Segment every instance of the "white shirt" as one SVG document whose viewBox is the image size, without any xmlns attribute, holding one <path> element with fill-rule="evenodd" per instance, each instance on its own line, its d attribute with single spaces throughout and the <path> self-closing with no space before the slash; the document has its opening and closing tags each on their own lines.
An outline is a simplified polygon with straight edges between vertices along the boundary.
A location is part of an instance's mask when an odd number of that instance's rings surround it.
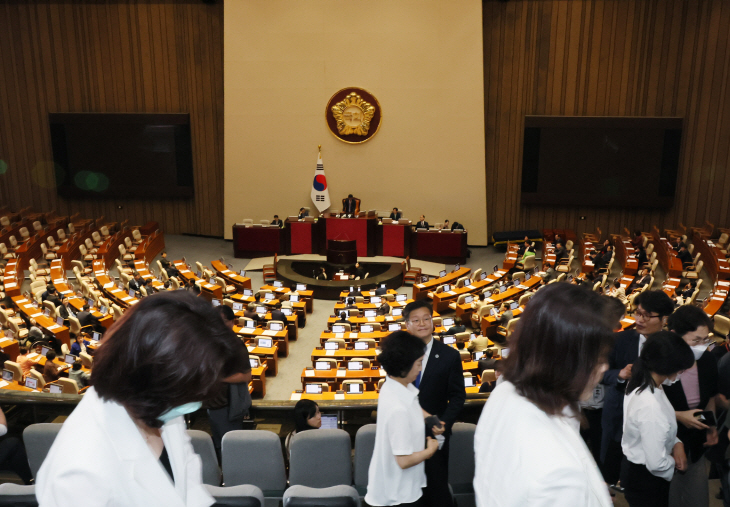
<svg viewBox="0 0 730 507">
<path fill-rule="evenodd" d="M 519 394 L 510 382 L 504 381 L 495 388 L 483 410 L 476 429 L 474 446 L 476 470 L 473 483 L 478 507 L 553 507 L 557 505 L 588 507 L 611 507 L 612 503 L 606 486 L 596 464 L 579 433 L 579 420 L 568 416 L 549 416 L 530 401 Z"/>
<path fill-rule="evenodd" d="M 411 384 L 405 387 L 397 381 L 387 377 L 381 389 L 378 401 L 376 434 L 373 453 L 368 471 L 368 486 L 365 501 L 371 506 L 382 506 L 416 502 L 422 495 L 421 488 L 426 486 L 425 466 L 423 462 L 404 470 L 397 463 L 395 456 L 406 456 L 425 449 L 425 427 L 423 413 L 418 400 L 418 389 Z"/>
<path fill-rule="evenodd" d="M 421 380 L 423 378 L 428 360 L 432 347 L 434 339 L 432 335 L 432 337 L 426 346 L 423 362 L 422 360 L 421 376 Z"/>
<path fill-rule="evenodd" d="M 680 441 L 677 437 L 677 423 L 674 409 L 660 386 L 652 391 L 648 387 L 641 392 L 637 394 L 638 388 L 625 396 L 624 403 L 624 417 L 622 443 L 623 453 L 629 461 L 635 464 L 645 465 L 650 472 L 654 475 L 670 481 L 674 473 L 675 461 L 671 455 L 674 445 Z"/>
</svg>

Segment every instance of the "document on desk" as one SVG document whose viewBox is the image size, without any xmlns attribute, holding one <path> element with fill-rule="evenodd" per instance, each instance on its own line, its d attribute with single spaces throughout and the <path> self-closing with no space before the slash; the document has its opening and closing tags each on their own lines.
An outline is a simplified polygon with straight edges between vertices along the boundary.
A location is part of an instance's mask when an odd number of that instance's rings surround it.
<svg viewBox="0 0 730 507">
<path fill-rule="evenodd" d="M 279 331 L 271 330 L 264 330 L 262 333 L 262 335 L 269 336 L 276 336 L 276 335 L 278 332 Z"/>
<path fill-rule="evenodd" d="M 376 317 L 367 317 L 367 321 L 370 322 L 376 322 Z"/>
<path fill-rule="evenodd" d="M 386 375 L 386 373 L 384 369 L 382 368 L 379 369 L 379 374 L 381 377 L 385 377 Z"/>
<path fill-rule="evenodd" d="M 54 324 L 52 325 L 47 327 L 46 329 L 50 331 L 53 331 L 57 329 L 60 329 L 61 326 L 56 325 L 58 324 Z"/>
<path fill-rule="evenodd" d="M 422 289 L 426 286 L 423 284 L 417 284 L 416 287 L 420 289 Z"/>
<path fill-rule="evenodd" d="M 452 295 L 452 296 L 457 294 L 457 292 L 453 291 L 448 291 L 447 294 Z"/>
<path fill-rule="evenodd" d="M 301 393 L 293 393 L 291 396 L 290 400 L 292 401 L 296 401 L 301 400 Z"/>
<path fill-rule="evenodd" d="M 344 334 L 346 333 L 335 333 L 335 338 L 342 339 L 340 338 L 344 338 Z"/>
<path fill-rule="evenodd" d="M 345 394 L 343 393 L 335 393 L 334 398 L 336 400 L 345 400 Z"/>
<path fill-rule="evenodd" d="M 0 382 L 0 388 L 2 388 L 10 384 L 8 383 L 10 382 L 3 380 L 1 381 Z"/>
<path fill-rule="evenodd" d="M 337 350 L 333 349 L 329 349 L 325 350 L 325 355 L 329 356 L 333 356 L 336 354 Z"/>
<path fill-rule="evenodd" d="M 336 377 L 346 377 L 347 375 L 347 370 L 343 370 L 339 369 L 336 372 Z"/>
<path fill-rule="evenodd" d="M 467 286 L 467 287 L 469 290 L 473 290 L 477 288 L 475 286 L 470 284 L 470 285 Z"/>
<path fill-rule="evenodd" d="M 349 334 L 349 338 L 356 338 L 358 337 L 358 333 L 356 332 L 350 332 Z"/>
<path fill-rule="evenodd" d="M 247 351 L 250 353 L 254 351 L 256 347 L 252 346 L 247 346 Z"/>
<path fill-rule="evenodd" d="M 305 377 L 314 377 L 315 375 L 315 371 L 313 370 L 305 370 Z"/>
</svg>

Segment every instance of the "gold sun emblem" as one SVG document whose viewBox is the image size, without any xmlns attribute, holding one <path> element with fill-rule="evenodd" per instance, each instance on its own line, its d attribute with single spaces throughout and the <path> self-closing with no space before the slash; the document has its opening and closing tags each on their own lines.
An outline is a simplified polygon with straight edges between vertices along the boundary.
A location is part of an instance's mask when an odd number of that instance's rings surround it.
<svg viewBox="0 0 730 507">
<path fill-rule="evenodd" d="M 337 128 L 340 135 L 346 135 L 353 134 L 362 136 L 366 136 L 370 127 L 370 123 L 376 111 L 375 106 L 367 102 L 354 92 L 352 92 L 341 101 L 332 106 L 331 110 L 337 123 Z"/>
</svg>

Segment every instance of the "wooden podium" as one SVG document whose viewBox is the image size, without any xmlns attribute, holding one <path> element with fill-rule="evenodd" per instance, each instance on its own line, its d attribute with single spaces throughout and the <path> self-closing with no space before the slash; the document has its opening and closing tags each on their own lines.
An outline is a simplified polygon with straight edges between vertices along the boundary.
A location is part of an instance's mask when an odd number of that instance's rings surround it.
<svg viewBox="0 0 730 507">
<path fill-rule="evenodd" d="M 327 262 L 334 264 L 355 264 L 357 261 L 357 244 L 356 240 L 327 240 Z"/>
</svg>

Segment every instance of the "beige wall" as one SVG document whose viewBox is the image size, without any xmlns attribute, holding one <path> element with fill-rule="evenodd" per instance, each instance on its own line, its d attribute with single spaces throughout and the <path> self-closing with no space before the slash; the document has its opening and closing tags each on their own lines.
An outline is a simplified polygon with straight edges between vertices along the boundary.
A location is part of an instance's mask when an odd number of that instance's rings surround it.
<svg viewBox="0 0 730 507">
<path fill-rule="evenodd" d="M 340 1 L 328 0 L 226 0 L 224 8 L 225 174 L 225 236 L 231 238 L 231 224 L 245 218 L 260 219 L 295 214 L 300 206 L 314 207 L 309 195 L 317 157 L 317 145 L 321 145 L 333 208 L 350 192 L 362 199 L 364 209 L 389 209 L 397 205 L 414 221 L 423 212 L 431 224 L 447 219 L 463 222 L 469 231 L 469 244 L 479 245 L 487 243 L 481 0 L 398 0 Z M 377 136 L 362 145 L 349 145 L 336 139 L 328 130 L 324 119 L 325 105 L 335 92 L 350 85 L 365 88 L 378 98 L 384 118 Z"/>
</svg>

